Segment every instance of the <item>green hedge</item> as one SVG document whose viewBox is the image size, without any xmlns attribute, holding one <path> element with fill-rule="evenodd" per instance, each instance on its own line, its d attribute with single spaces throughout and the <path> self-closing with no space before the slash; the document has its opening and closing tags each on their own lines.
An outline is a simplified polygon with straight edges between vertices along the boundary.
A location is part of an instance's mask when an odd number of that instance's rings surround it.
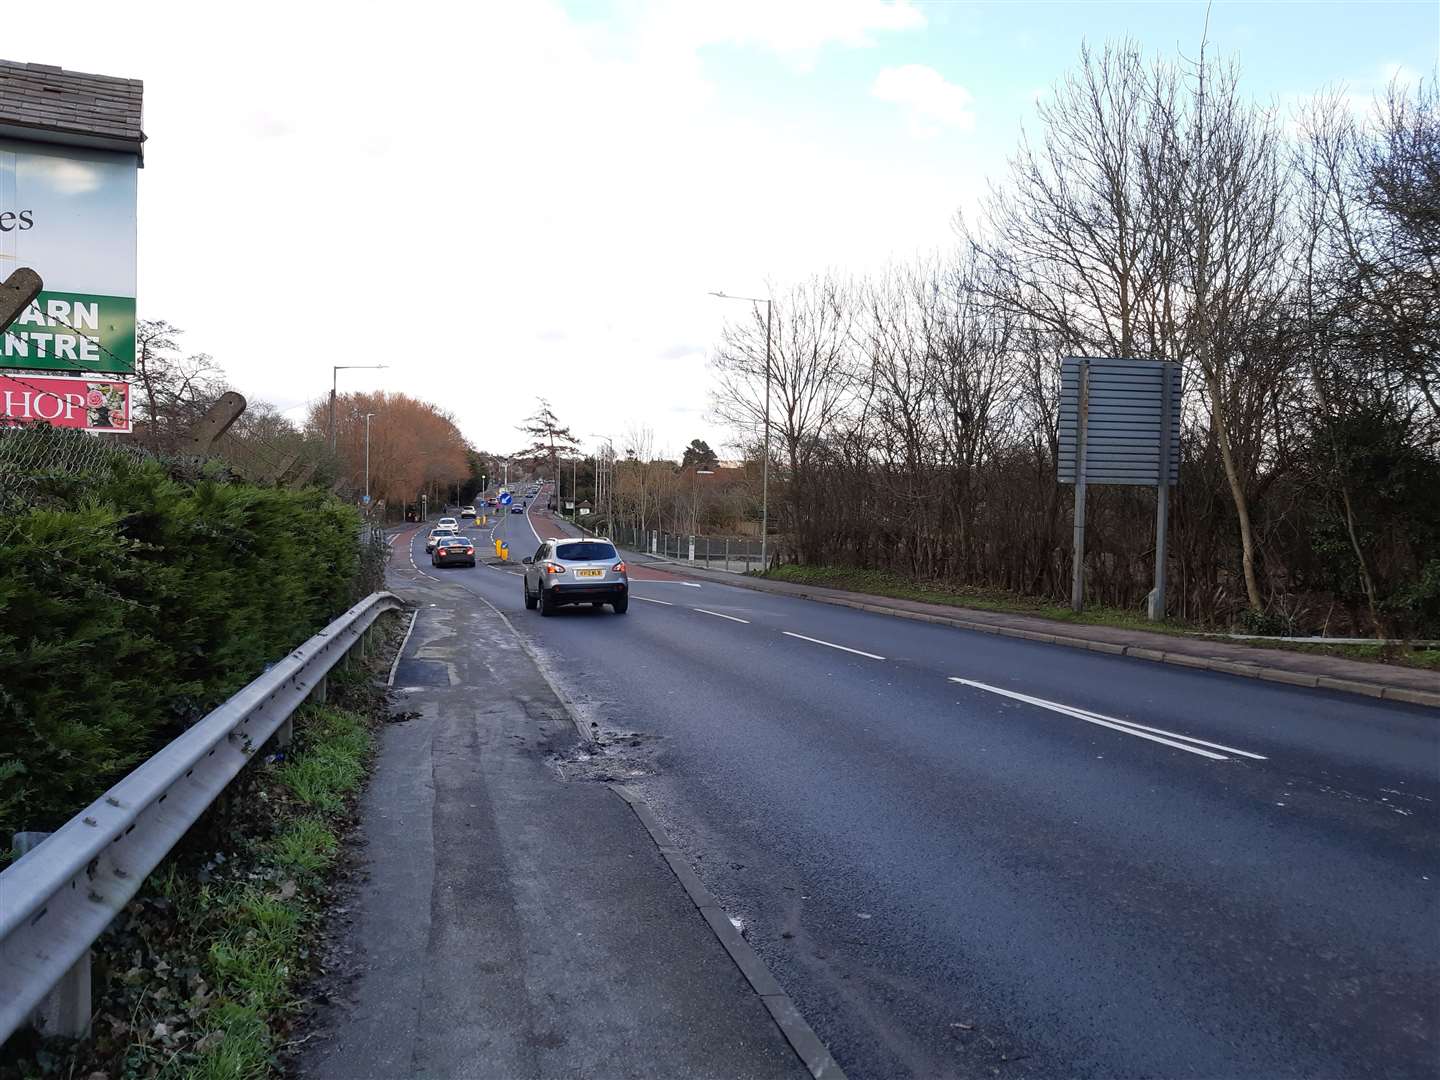
<svg viewBox="0 0 1440 1080">
<path fill-rule="evenodd" d="M 116 453 L 83 472 L 17 476 L 1 467 L 0 510 L 0 849 L 15 829 L 51 829 L 75 813 L 127 771 L 343 611 L 354 598 L 359 582 L 358 520 L 354 510 L 319 489 L 281 490 L 228 481 L 220 472 L 173 470 L 165 464 Z"/>
</svg>

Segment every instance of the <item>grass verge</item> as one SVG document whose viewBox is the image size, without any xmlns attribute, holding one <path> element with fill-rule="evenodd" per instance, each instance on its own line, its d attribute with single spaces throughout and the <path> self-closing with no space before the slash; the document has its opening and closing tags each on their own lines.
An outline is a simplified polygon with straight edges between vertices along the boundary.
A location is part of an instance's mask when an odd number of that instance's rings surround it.
<svg viewBox="0 0 1440 1080">
<path fill-rule="evenodd" d="M 330 675 L 331 706 L 306 706 L 295 714 L 294 741 L 284 753 L 269 747 L 238 777 L 95 945 L 93 964 L 94 1019 L 90 1038 L 79 1042 L 17 1033 L 0 1059 L 0 1080 L 58 1077 L 115 1080 L 260 1080 L 283 1072 L 287 1048 L 305 1011 L 302 988 L 315 971 L 316 939 L 333 883 L 333 872 L 367 772 L 377 726 L 384 718 L 384 697 L 374 686 L 400 636 L 392 619 L 385 629 L 391 648 L 374 649 L 370 661 Z"/>
<path fill-rule="evenodd" d="M 1034 616 L 1061 623 L 1111 627 L 1194 638 L 1202 629 L 1176 620 L 1155 624 L 1134 611 L 1092 605 L 1080 614 L 1063 605 L 1002 591 L 915 581 L 892 571 L 830 566 L 781 565 L 759 575 L 768 579 L 978 610 Z M 1440 650 L 1396 645 L 1327 645 L 1227 639 L 1227 643 L 1260 648 L 1279 648 L 1364 661 L 1440 670 Z"/>
</svg>

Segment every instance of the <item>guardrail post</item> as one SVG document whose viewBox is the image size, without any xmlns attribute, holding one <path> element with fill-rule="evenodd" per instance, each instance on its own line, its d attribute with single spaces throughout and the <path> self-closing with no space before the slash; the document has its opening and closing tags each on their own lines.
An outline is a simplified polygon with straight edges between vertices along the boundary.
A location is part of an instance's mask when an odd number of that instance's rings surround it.
<svg viewBox="0 0 1440 1080">
<path fill-rule="evenodd" d="M 310 694 L 309 698 L 313 703 L 322 705 L 326 704 L 328 695 L 328 676 L 322 676 Z"/>
<path fill-rule="evenodd" d="M 87 950 L 56 984 L 33 1012 L 33 1024 L 44 1036 L 61 1036 L 71 1038 L 83 1038 L 88 1032 L 91 1019 L 91 951 Z M 15 832 L 12 842 L 13 849 L 21 856 L 38 846 L 50 833 L 33 832 Z"/>
</svg>

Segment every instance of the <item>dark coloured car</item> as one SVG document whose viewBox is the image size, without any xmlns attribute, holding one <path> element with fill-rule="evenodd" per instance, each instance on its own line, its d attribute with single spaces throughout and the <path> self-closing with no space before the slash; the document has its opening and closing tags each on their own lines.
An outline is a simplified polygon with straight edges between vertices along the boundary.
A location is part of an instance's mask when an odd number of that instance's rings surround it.
<svg viewBox="0 0 1440 1080">
<path fill-rule="evenodd" d="M 510 509 L 510 513 L 515 514 L 520 514 L 524 513 L 524 505 L 512 505 Z"/>
<path fill-rule="evenodd" d="M 432 565 L 438 567 L 458 565 L 472 567 L 476 565 L 475 547 L 469 539 L 459 535 L 451 535 L 440 539 L 432 554 Z"/>
</svg>

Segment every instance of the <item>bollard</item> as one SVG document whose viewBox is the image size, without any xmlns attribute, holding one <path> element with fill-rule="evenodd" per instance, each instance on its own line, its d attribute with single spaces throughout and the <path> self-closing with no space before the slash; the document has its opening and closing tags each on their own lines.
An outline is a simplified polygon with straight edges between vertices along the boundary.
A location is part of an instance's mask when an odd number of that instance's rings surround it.
<svg viewBox="0 0 1440 1080">
<path fill-rule="evenodd" d="M 724 558 L 725 569 L 728 571 L 730 566 L 730 539 L 727 537 L 725 541 Z"/>
<path fill-rule="evenodd" d="M 50 991 L 37 1007 L 32 1015 L 32 1023 L 42 1035 L 84 1039 L 89 1030 L 91 1017 L 91 951 L 87 949 Z M 36 847 L 51 834 L 44 832 L 18 832 L 13 835 L 12 846 L 20 856 Z"/>
</svg>

